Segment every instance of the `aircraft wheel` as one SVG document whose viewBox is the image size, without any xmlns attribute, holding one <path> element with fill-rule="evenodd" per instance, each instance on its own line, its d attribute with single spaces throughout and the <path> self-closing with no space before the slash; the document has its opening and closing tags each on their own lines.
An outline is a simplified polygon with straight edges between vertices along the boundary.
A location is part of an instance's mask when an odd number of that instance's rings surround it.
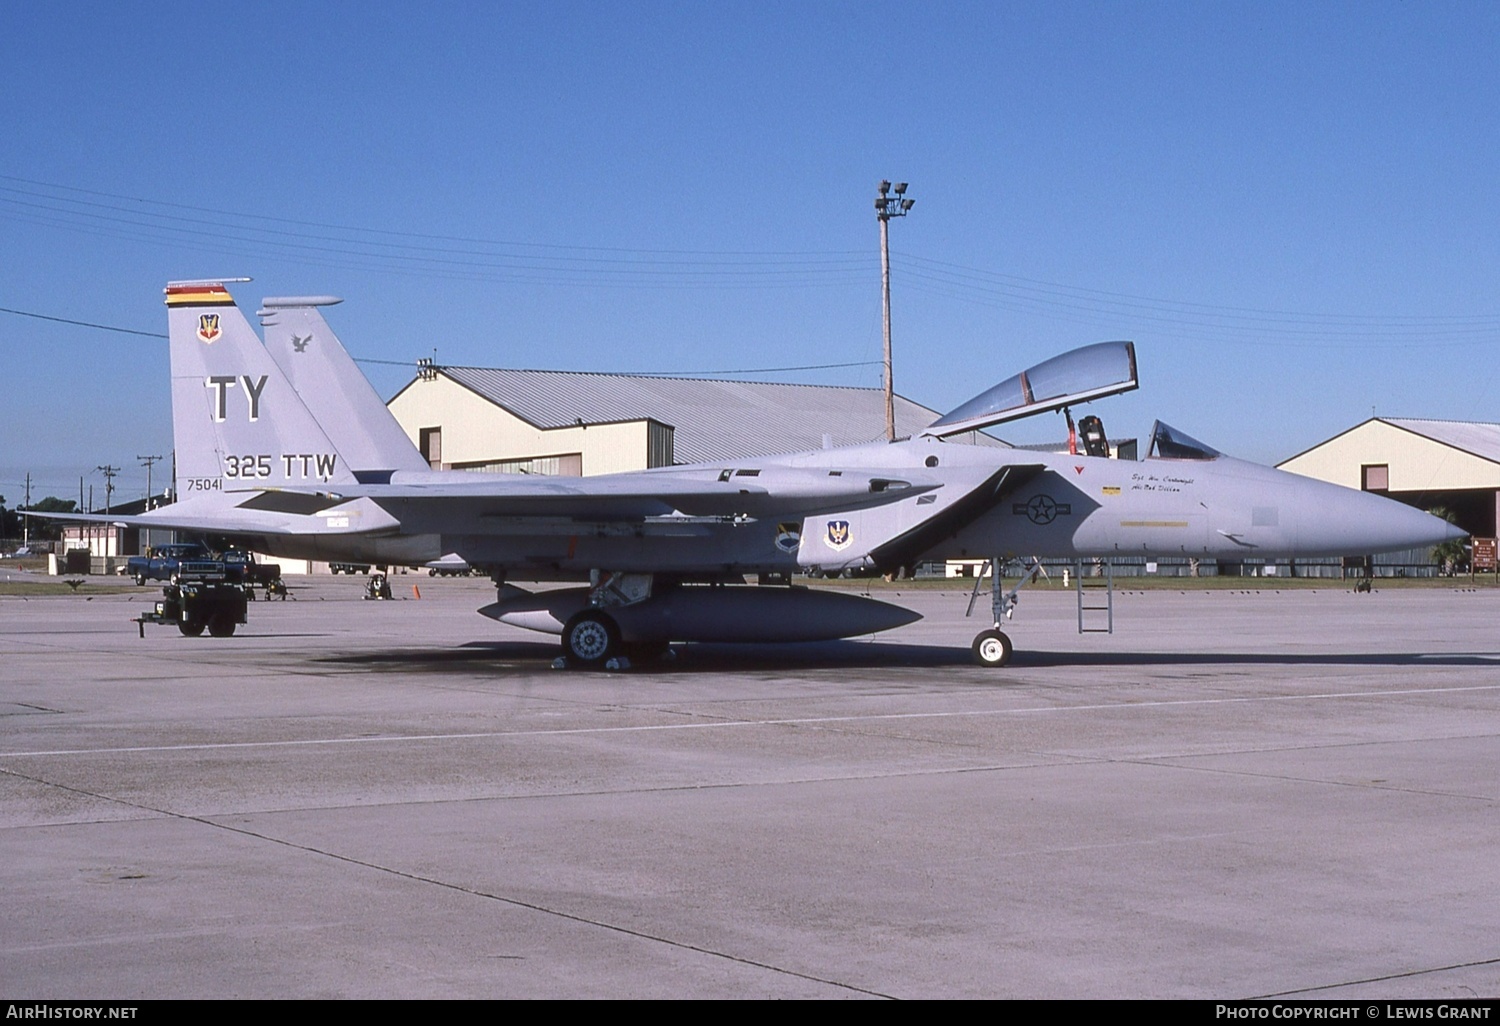
<svg viewBox="0 0 1500 1026">
<path fill-rule="evenodd" d="M 591 609 L 574 614 L 566 624 L 562 637 L 564 652 L 570 664 L 585 667 L 595 667 L 603 665 L 606 660 L 619 654 L 622 648 L 618 627 L 607 614 Z"/>
<path fill-rule="evenodd" d="M 193 620 L 179 620 L 178 623 L 179 630 L 182 635 L 190 637 L 196 637 L 201 636 L 205 628 L 204 622 Z"/>
<path fill-rule="evenodd" d="M 1011 660 L 1013 652 L 1012 642 L 1004 632 L 994 629 L 981 632 L 976 637 L 972 646 L 972 654 L 977 664 L 988 667 L 1003 667 Z"/>
<path fill-rule="evenodd" d="M 211 618 L 207 626 L 209 634 L 214 637 L 230 637 L 235 633 L 236 623 L 231 616 L 220 614 Z M 203 629 L 200 625 L 199 632 Z"/>
</svg>

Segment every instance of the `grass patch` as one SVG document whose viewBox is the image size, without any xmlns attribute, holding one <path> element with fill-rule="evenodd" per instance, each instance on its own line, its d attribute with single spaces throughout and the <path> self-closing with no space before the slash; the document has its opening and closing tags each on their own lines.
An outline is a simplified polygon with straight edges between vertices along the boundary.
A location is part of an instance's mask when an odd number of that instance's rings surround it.
<svg viewBox="0 0 1500 1026">
<path fill-rule="evenodd" d="M 68 585 L 65 578 L 48 578 L 33 581 L 0 581 L 0 596 L 21 597 L 68 596 L 72 595 L 89 596 L 136 594 L 153 600 L 160 594 L 157 590 L 139 588 L 132 584 L 116 583 L 96 583 L 86 580 L 76 589 Z"/>
</svg>

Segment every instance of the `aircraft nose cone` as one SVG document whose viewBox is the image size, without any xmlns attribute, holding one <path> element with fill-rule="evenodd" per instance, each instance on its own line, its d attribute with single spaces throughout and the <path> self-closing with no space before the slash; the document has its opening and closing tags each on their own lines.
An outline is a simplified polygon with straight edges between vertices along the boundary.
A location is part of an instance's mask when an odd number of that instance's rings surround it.
<svg viewBox="0 0 1500 1026">
<path fill-rule="evenodd" d="M 1466 532 L 1445 520 L 1384 496 L 1316 482 L 1306 485 L 1302 541 L 1303 548 L 1329 554 L 1368 554 L 1413 550 L 1467 537 Z"/>
<path fill-rule="evenodd" d="M 1383 497 L 1368 495 L 1360 520 L 1359 533 L 1366 535 L 1369 551 L 1392 550 L 1399 548 L 1417 548 L 1469 537 L 1466 532 L 1445 520 L 1420 510 Z"/>
</svg>

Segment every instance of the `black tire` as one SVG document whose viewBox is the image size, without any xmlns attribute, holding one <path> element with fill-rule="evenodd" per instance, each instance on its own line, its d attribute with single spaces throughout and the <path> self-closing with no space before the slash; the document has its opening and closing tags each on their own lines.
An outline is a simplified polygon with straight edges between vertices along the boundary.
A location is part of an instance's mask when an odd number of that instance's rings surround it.
<svg viewBox="0 0 1500 1026">
<path fill-rule="evenodd" d="M 982 666 L 996 668 L 1005 666 L 1009 663 L 1013 654 L 1013 645 L 1006 634 L 996 629 L 982 631 L 974 640 L 971 650 L 975 662 Z"/>
<path fill-rule="evenodd" d="M 607 660 L 620 654 L 622 647 L 618 628 L 612 618 L 597 610 L 589 609 L 581 611 L 570 618 L 565 627 L 562 636 L 564 654 L 571 665 L 582 667 L 601 667 Z"/>
<path fill-rule="evenodd" d="M 236 623 L 232 615 L 220 613 L 213 616 L 207 626 L 209 634 L 214 637 L 230 637 L 235 633 Z"/>
<path fill-rule="evenodd" d="M 147 579 L 144 574 L 137 573 L 134 577 L 134 580 L 137 586 L 145 586 Z"/>
<path fill-rule="evenodd" d="M 185 636 L 192 637 L 196 637 L 201 636 L 205 628 L 204 622 L 193 620 L 179 620 L 178 625 L 180 633 Z"/>
</svg>

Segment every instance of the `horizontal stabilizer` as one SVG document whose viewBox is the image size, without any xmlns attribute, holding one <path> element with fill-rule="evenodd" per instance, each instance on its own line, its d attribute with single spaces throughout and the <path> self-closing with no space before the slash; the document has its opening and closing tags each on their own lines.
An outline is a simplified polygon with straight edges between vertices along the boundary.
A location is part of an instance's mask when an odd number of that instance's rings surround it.
<svg viewBox="0 0 1500 1026">
<path fill-rule="evenodd" d="M 96 513 L 46 514 L 47 518 L 74 522 L 105 523 L 132 527 L 224 535 L 296 536 L 388 534 L 399 527 L 395 520 L 377 506 L 367 501 L 342 505 L 324 498 L 315 503 L 321 513 L 257 506 L 262 496 L 258 494 L 249 501 L 234 506 L 219 502 L 202 503 L 190 499 L 151 510 L 144 514 L 128 516 Z M 312 497 L 281 493 L 280 498 L 293 501 Z M 219 494 L 207 498 L 220 499 Z"/>
</svg>

